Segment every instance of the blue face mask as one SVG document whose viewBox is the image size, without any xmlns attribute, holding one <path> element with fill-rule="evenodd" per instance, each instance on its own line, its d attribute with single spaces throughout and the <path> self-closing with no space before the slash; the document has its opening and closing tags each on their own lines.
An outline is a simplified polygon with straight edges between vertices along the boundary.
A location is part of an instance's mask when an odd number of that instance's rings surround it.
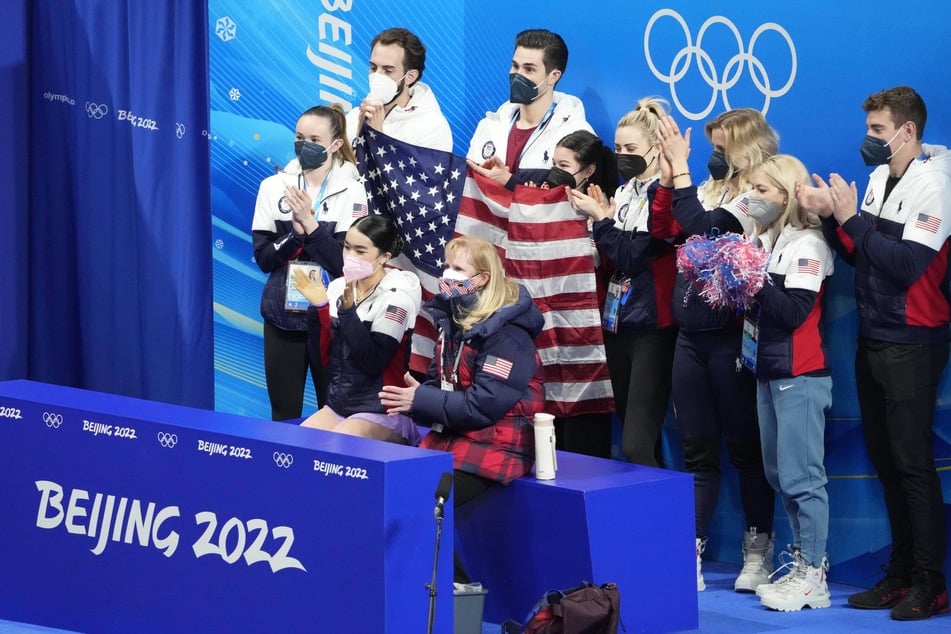
<svg viewBox="0 0 951 634">
<path fill-rule="evenodd" d="M 516 104 L 530 104 L 540 96 L 538 85 L 534 84 L 526 77 L 518 73 L 510 73 L 510 102 Z"/>
<path fill-rule="evenodd" d="M 327 151 L 325 147 L 316 143 L 304 141 L 295 141 L 295 152 L 298 158 L 302 170 L 310 170 L 319 168 L 327 161 L 328 157 Z"/>
<path fill-rule="evenodd" d="M 895 132 L 895 135 L 887 142 L 867 134 L 860 147 L 861 154 L 864 161 L 867 166 L 875 166 L 888 164 L 895 153 L 901 149 L 905 143 L 903 143 L 895 152 L 891 152 L 889 145 L 897 137 L 901 130 Z"/>
<path fill-rule="evenodd" d="M 730 169 L 729 163 L 726 161 L 724 153 L 719 151 L 713 151 L 707 165 L 711 177 L 715 180 L 722 180 L 726 178 L 729 173 Z"/>
</svg>

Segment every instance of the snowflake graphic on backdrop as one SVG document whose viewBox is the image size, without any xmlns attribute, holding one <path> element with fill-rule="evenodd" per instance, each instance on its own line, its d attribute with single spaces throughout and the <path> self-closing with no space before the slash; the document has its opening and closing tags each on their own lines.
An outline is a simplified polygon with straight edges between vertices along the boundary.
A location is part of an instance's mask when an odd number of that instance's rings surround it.
<svg viewBox="0 0 951 634">
<path fill-rule="evenodd" d="M 236 37 L 237 24 L 228 16 L 224 16 L 216 21 L 215 33 L 222 41 L 227 42 Z"/>
<path fill-rule="evenodd" d="M 229 96 L 232 101 L 237 101 L 240 99 L 241 95 L 240 90 L 237 88 L 232 88 L 229 92 Z"/>
</svg>

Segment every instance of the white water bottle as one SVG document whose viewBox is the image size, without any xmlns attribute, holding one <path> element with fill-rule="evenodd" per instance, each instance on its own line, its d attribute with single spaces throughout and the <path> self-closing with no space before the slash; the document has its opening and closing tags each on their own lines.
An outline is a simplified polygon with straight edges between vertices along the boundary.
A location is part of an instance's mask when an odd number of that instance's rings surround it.
<svg viewBox="0 0 951 634">
<path fill-rule="evenodd" d="M 535 478 L 542 480 L 550 480 L 555 478 L 557 467 L 555 444 L 554 415 L 539 412 L 534 417 L 535 457 Z"/>
</svg>

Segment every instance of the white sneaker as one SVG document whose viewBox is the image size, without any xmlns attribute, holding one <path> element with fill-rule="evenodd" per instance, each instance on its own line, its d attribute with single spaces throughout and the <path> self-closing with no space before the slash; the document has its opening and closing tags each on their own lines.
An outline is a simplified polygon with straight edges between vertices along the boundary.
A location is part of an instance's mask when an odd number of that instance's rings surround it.
<svg viewBox="0 0 951 634">
<path fill-rule="evenodd" d="M 704 538 L 696 538 L 696 557 L 697 579 L 697 591 L 704 591 L 706 587 L 702 574 L 702 562 L 701 555 L 705 549 L 706 539 Z"/>
<path fill-rule="evenodd" d="M 744 534 L 742 548 L 744 563 L 743 567 L 734 584 L 734 589 L 739 592 L 754 592 L 759 585 L 768 584 L 772 567 L 774 548 L 774 540 L 771 535 L 757 532 L 756 527 L 751 527 L 749 531 Z"/>
<path fill-rule="evenodd" d="M 765 593 L 761 598 L 762 605 L 768 608 L 785 612 L 798 611 L 805 607 L 816 609 L 829 607 L 831 603 L 831 598 L 826 578 L 826 572 L 828 568 L 828 561 L 824 556 L 818 567 L 814 567 L 807 564 L 800 558 L 795 567 L 795 574 L 773 592 Z"/>
<path fill-rule="evenodd" d="M 758 585 L 755 592 L 757 596 L 761 597 L 765 594 L 779 590 L 783 584 L 795 576 L 796 567 L 802 562 L 799 549 L 795 549 L 791 546 L 787 546 L 788 550 L 782 551 L 779 556 L 781 564 L 777 569 L 770 574 L 770 579 L 775 579 L 764 584 Z M 785 573 L 778 578 L 775 577 L 781 573 Z"/>
</svg>

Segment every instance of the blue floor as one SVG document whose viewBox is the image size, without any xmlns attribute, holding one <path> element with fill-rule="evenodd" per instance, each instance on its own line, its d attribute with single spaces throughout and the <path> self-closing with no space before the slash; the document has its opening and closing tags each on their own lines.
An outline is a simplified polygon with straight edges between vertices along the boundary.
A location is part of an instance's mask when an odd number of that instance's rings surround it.
<svg viewBox="0 0 951 634">
<path fill-rule="evenodd" d="M 858 590 L 854 587 L 831 583 L 832 604 L 830 608 L 789 613 L 775 612 L 762 607 L 755 595 L 736 593 L 733 589 L 733 582 L 738 571 L 737 565 L 712 562 L 704 562 L 704 573 L 707 589 L 699 594 L 699 629 L 680 632 L 681 634 L 696 633 L 711 634 L 715 633 L 748 634 L 764 632 L 781 632 L 785 634 L 813 634 L 817 632 L 853 633 L 866 632 L 897 632 L 913 634 L 951 632 L 951 613 L 918 622 L 898 622 L 890 620 L 888 611 L 867 611 L 848 608 L 846 601 L 848 595 Z M 0 620 L 0 634 L 64 634 L 61 630 Z M 482 634 L 499 634 L 501 627 L 497 624 L 483 623 Z M 636 623 L 625 623 L 628 634 L 640 632 Z"/>
<path fill-rule="evenodd" d="M 814 634 L 818 632 L 852 633 L 867 632 L 897 632 L 913 634 L 951 632 L 951 613 L 918 622 L 899 622 L 891 620 L 887 610 L 879 611 L 856 610 L 847 606 L 847 596 L 859 590 L 858 588 L 831 583 L 832 606 L 824 609 L 786 613 L 772 611 L 762 607 L 756 595 L 736 593 L 733 589 L 733 583 L 739 570 L 737 565 L 712 562 L 704 562 L 704 577 L 708 588 L 699 594 L 699 629 L 685 630 L 680 634 L 695 633 L 711 634 L 715 633 L 746 634 L 765 632 L 781 632 L 785 634 Z M 484 623 L 482 634 L 500 634 L 500 625 Z M 625 623 L 628 634 L 640 632 L 636 623 Z"/>
</svg>

